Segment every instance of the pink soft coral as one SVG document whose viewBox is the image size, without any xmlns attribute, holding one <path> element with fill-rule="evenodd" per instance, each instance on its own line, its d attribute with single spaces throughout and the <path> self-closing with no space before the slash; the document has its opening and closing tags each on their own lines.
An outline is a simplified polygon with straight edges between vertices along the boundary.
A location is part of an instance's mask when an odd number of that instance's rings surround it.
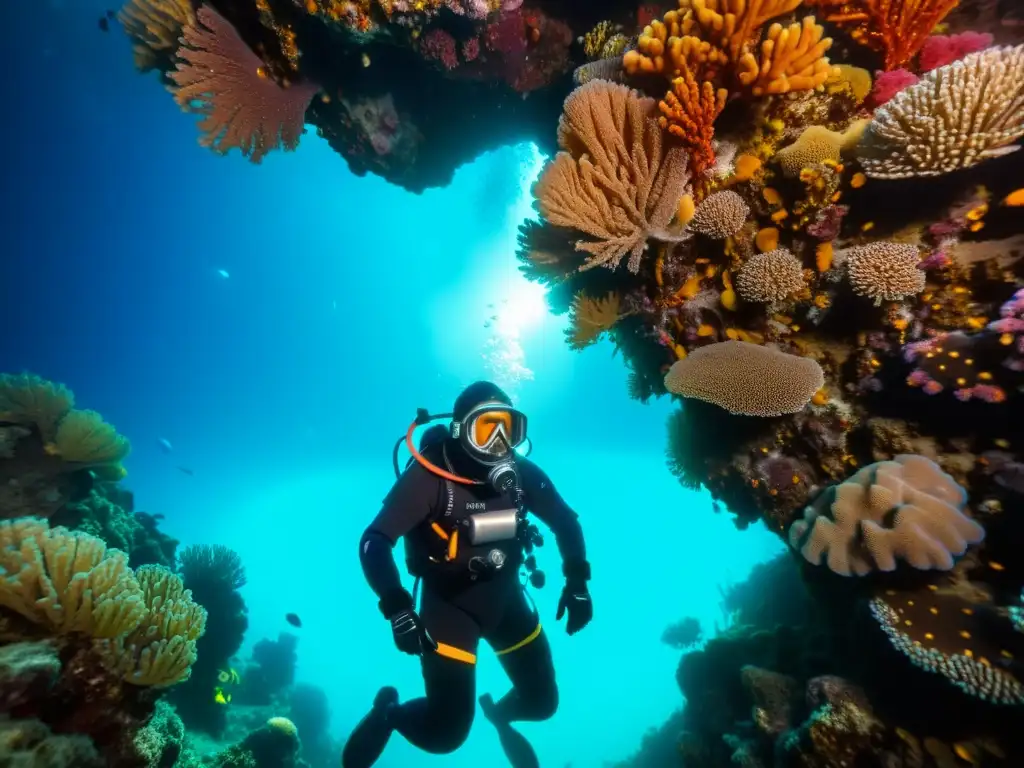
<svg viewBox="0 0 1024 768">
<path fill-rule="evenodd" d="M 969 54 L 980 51 L 990 46 L 994 39 L 992 34 L 967 31 L 948 36 L 940 35 L 932 35 L 925 42 L 920 53 L 919 63 L 921 72 L 927 72 L 958 60 Z"/>
<path fill-rule="evenodd" d="M 919 78 L 911 72 L 905 69 L 900 68 L 889 71 L 877 71 L 872 89 L 867 100 L 869 106 L 876 107 L 883 105 L 902 90 L 918 82 Z"/>
</svg>

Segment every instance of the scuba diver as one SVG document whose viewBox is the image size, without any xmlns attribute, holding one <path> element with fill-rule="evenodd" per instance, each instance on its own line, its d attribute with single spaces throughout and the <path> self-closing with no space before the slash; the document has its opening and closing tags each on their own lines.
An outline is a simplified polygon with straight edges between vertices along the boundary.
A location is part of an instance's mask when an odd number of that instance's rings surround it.
<svg viewBox="0 0 1024 768">
<path fill-rule="evenodd" d="M 514 450 L 526 442 L 526 418 L 499 387 L 489 382 L 475 382 L 458 395 L 451 414 L 432 416 L 421 409 L 403 440 L 414 457 L 384 500 L 382 508 L 360 539 L 359 556 L 367 582 L 379 600 L 378 607 L 391 626 L 396 647 L 405 653 L 420 656 L 426 696 L 401 703 L 395 687 L 381 687 L 369 712 L 354 729 L 342 753 L 342 768 L 369 768 L 378 760 L 394 730 L 419 749 L 435 754 L 453 753 L 467 739 L 476 709 L 476 654 L 481 638 L 495 650 L 513 688 L 496 703 L 488 693 L 478 699 L 485 717 L 496 727 L 504 751 L 513 768 L 538 768 L 539 763 L 530 743 L 511 724 L 518 721 L 542 721 L 554 716 L 559 701 L 550 646 L 520 574 L 525 571 L 530 586 L 543 587 L 544 574 L 537 569 L 533 549 L 544 542 L 537 528 L 526 519 L 527 509 L 555 534 L 565 579 L 555 620 L 568 616 L 566 631 L 573 636 L 592 620 L 593 610 L 587 585 L 590 575 L 582 530 L 576 515 L 538 466 Z M 417 579 L 419 601 L 403 587 L 393 553 L 394 545 L 404 537 L 408 572 Z M 417 451 L 411 439 L 416 427 L 450 416 L 448 430 L 428 429 Z M 398 475 L 397 444 L 393 464 Z"/>
</svg>

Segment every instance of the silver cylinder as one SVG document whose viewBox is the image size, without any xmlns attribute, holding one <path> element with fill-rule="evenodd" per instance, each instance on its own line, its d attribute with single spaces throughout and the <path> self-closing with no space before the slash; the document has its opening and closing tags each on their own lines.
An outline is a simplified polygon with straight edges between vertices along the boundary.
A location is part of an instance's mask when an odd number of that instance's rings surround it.
<svg viewBox="0 0 1024 768">
<path fill-rule="evenodd" d="M 517 509 L 506 509 L 477 513 L 468 517 L 470 545 L 483 545 L 495 542 L 511 540 L 516 538 L 517 530 Z"/>
</svg>

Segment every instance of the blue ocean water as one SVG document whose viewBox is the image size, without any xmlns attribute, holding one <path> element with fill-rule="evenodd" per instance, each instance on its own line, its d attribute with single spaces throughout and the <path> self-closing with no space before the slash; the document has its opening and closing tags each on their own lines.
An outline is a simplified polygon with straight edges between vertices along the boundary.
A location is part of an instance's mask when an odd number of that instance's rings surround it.
<svg viewBox="0 0 1024 768">
<path fill-rule="evenodd" d="M 535 457 L 581 516 L 593 569 L 594 623 L 572 639 L 553 620 L 560 586 L 555 579 L 535 596 L 554 649 L 562 695 L 560 711 L 550 722 L 523 726 L 546 766 L 588 768 L 626 757 L 682 700 L 673 676 L 680 653 L 659 642 L 664 626 L 685 615 L 697 615 L 710 632 L 719 615 L 719 588 L 780 549 L 779 539 L 762 530 L 736 532 L 728 517 L 713 514 L 708 495 L 682 489 L 663 466 L 667 401 L 644 406 L 627 398 L 626 370 L 607 341 L 576 354 L 563 344 L 564 319 L 545 313 L 542 292 L 519 275 L 515 257 L 516 227 L 530 212 L 529 188 L 542 159 L 529 144 L 499 149 L 460 169 L 451 186 L 415 196 L 374 177 L 356 178 L 322 140 L 308 133 L 295 153 L 273 153 L 258 167 L 235 155 L 222 159 L 197 146 L 195 127 L 156 82 L 133 71 L 128 42 L 116 27 L 107 35 L 96 27 L 103 3 L 52 1 L 13 6 L 4 68 L 5 152 L 0 367 L 7 372 L 30 371 L 72 387 L 80 406 L 97 410 L 133 442 L 126 483 L 135 493 L 136 508 L 165 515 L 163 528 L 183 543 L 223 543 L 240 553 L 250 580 L 243 590 L 251 620 L 242 656 L 259 640 L 287 629 L 285 612 L 301 615 L 298 677 L 328 691 L 337 738 L 345 738 L 381 684 L 395 684 L 406 698 L 422 692 L 417 660 L 398 654 L 359 568 L 355 544 L 392 482 L 390 448 L 420 407 L 446 411 L 461 387 L 478 378 L 496 378 L 529 415 Z M 381 766 L 501 764 L 496 734 L 482 718 L 456 756 L 424 756 L 395 736 Z M 501 695 L 508 686 L 491 654 L 481 654 L 479 690 Z M 553 542 L 539 554 L 542 569 L 559 573 Z"/>
</svg>

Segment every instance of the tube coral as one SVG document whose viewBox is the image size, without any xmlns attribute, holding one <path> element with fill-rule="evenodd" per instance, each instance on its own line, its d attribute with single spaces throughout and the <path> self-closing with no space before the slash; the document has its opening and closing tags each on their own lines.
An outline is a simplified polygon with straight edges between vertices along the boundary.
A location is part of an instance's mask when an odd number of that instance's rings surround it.
<svg viewBox="0 0 1024 768">
<path fill-rule="evenodd" d="M 309 82 L 279 84 L 271 78 L 264 63 L 247 45 L 232 25 L 210 6 L 202 6 L 197 13 L 197 23 L 185 27 L 175 67 L 168 75 L 175 85 L 170 88 L 176 101 L 183 110 L 204 116 L 199 123 L 201 145 L 224 155 L 234 147 L 257 165 L 268 152 L 281 147 L 294 151 L 303 132 L 305 111 L 319 87 Z"/>
</svg>

